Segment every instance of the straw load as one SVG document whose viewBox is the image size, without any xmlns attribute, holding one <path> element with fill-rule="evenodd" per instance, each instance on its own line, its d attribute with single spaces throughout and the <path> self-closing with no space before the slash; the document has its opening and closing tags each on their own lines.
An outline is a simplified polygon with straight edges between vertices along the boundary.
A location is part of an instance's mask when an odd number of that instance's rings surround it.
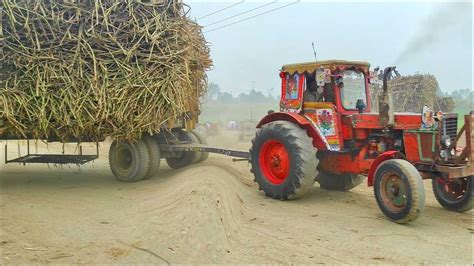
<svg viewBox="0 0 474 266">
<path fill-rule="evenodd" d="M 206 70 L 212 65 L 207 44 L 202 34 L 200 26 L 186 17 L 185 7 L 179 0 L 40 0 L 36 1 L 20 0 L 2 0 L 0 16 L 1 26 L 0 36 L 1 44 L 0 59 L 2 64 L 0 71 L 0 134 L 23 138 L 98 141 L 109 135 L 116 140 L 135 140 L 145 133 L 156 133 L 170 121 L 179 118 L 184 113 L 197 115 L 200 96 L 206 91 Z"/>
<path fill-rule="evenodd" d="M 449 112 L 453 110 L 454 104 L 453 99 L 450 97 L 439 98 L 437 95 L 439 91 L 439 86 L 435 76 L 428 74 L 414 74 L 416 75 L 411 75 L 396 77 L 388 81 L 388 88 L 392 95 L 393 108 L 395 108 L 395 112 L 410 112 L 421 113 L 424 105 L 427 105 L 437 110 L 441 110 L 445 112 Z M 382 86 L 379 84 L 374 84 L 371 89 L 371 94 L 372 104 L 377 111 L 378 109 L 377 95 L 382 92 Z"/>
</svg>

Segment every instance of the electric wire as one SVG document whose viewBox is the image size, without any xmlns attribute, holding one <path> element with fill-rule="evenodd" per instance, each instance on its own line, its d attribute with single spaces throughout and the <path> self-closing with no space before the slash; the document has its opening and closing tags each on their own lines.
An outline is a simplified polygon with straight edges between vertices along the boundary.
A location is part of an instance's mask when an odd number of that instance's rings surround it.
<svg viewBox="0 0 474 266">
<path fill-rule="evenodd" d="M 237 3 L 236 3 L 216 11 L 205 15 L 198 18 L 195 19 L 197 20 L 202 19 L 213 15 L 221 12 L 238 5 L 243 3 L 246 1 L 242 1 Z"/>
<path fill-rule="evenodd" d="M 267 6 L 271 5 L 275 3 L 277 3 L 277 1 L 273 1 L 273 2 L 268 3 L 257 7 L 237 14 L 220 20 L 214 22 L 206 25 L 203 27 L 206 27 L 220 23 L 244 14 L 260 9 Z"/>
<path fill-rule="evenodd" d="M 300 2 L 302 0 L 298 0 L 298 1 L 276 8 L 263 12 L 247 18 L 231 23 L 215 28 L 204 32 L 205 33 L 211 32 L 220 29 L 245 21 L 262 15 L 267 14 L 274 11 L 290 6 Z"/>
</svg>

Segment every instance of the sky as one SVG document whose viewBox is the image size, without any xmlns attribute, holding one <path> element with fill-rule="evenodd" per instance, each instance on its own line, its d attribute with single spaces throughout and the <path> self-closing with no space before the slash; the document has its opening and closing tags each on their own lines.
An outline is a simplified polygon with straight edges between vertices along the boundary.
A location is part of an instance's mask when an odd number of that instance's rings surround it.
<svg viewBox="0 0 474 266">
<path fill-rule="evenodd" d="M 458 89 L 473 89 L 472 44 L 473 29 L 472 24 L 473 6 L 471 2 L 351 2 L 338 1 L 330 2 L 301 1 L 291 5 L 291 1 L 266 2 L 262 1 L 248 1 L 238 4 L 238 1 L 184 1 L 190 8 L 189 17 L 196 20 L 203 28 L 204 36 L 209 43 L 214 66 L 208 73 L 209 82 L 217 83 L 223 91 L 230 92 L 235 95 L 255 89 L 278 96 L 280 87 L 279 70 L 283 64 L 311 61 L 315 59 L 312 47 L 314 41 L 318 60 L 339 59 L 368 61 L 373 67 L 378 66 L 384 67 L 396 65 L 401 74 L 430 73 L 436 76 L 442 90 L 447 92 Z M 233 6 L 215 14 L 209 14 L 232 5 Z M 239 14 L 259 7 L 259 9 L 240 15 Z M 267 11 L 269 13 L 250 18 Z M 241 22 L 239 20 L 251 18 Z"/>
</svg>

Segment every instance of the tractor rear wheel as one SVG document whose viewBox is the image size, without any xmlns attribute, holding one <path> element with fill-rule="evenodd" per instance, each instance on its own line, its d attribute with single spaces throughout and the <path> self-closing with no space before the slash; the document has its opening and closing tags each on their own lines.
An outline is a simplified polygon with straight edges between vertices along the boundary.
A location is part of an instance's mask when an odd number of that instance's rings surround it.
<svg viewBox="0 0 474 266">
<path fill-rule="evenodd" d="M 206 139 L 199 131 L 195 130 L 194 129 L 191 133 L 195 136 L 198 142 L 198 143 L 206 145 L 208 144 Z M 201 162 L 207 160 L 209 156 L 209 152 L 201 152 L 201 156 L 198 162 Z"/>
<path fill-rule="evenodd" d="M 472 197 L 474 192 L 473 188 L 474 184 L 474 177 L 472 176 L 465 177 L 456 179 L 448 180 L 440 177 L 432 179 L 432 184 L 434 195 L 437 200 L 445 209 L 458 212 L 464 212 L 472 209 Z"/>
<path fill-rule="evenodd" d="M 317 175 L 316 180 L 320 185 L 321 188 L 330 190 L 334 190 L 347 191 L 352 189 L 359 185 L 363 182 L 365 178 L 364 176 L 350 173 L 341 174 L 337 174 L 319 170 L 319 174 Z"/>
<path fill-rule="evenodd" d="M 149 167 L 147 173 L 144 177 L 143 179 L 149 179 L 155 175 L 156 175 L 159 170 L 160 167 L 161 155 L 159 148 L 158 142 L 150 136 L 145 136 L 142 138 L 147 147 L 149 154 Z"/>
<path fill-rule="evenodd" d="M 376 171 L 375 176 L 374 192 L 377 203 L 382 212 L 393 221 L 397 223 L 404 224 L 416 220 L 424 209 L 425 199 L 425 194 L 421 176 L 417 169 L 409 162 L 401 159 L 390 159 L 380 164 Z"/>
<path fill-rule="evenodd" d="M 119 181 L 128 182 L 135 182 L 144 178 L 148 171 L 149 167 L 149 153 L 146 145 L 143 140 L 139 140 L 134 143 L 123 141 L 125 142 L 113 142 L 109 151 L 109 161 L 110 167 L 114 175 Z"/>
<path fill-rule="evenodd" d="M 198 155 L 198 152 L 190 151 L 185 151 L 180 153 L 178 157 L 174 157 L 166 158 L 166 161 L 169 166 L 174 169 L 177 169 L 185 167 L 195 163 Z M 176 133 L 177 134 L 177 138 L 181 141 L 186 141 L 191 143 L 196 142 L 196 138 L 189 132 L 181 130 Z"/>
<path fill-rule="evenodd" d="M 317 149 L 312 145 L 312 138 L 310 138 L 305 130 L 292 123 L 285 121 L 276 121 L 265 125 L 257 132 L 255 137 L 252 141 L 252 147 L 250 151 L 251 157 L 252 171 L 255 177 L 254 181 L 259 185 L 259 190 L 263 190 L 266 196 L 280 200 L 294 199 L 302 197 L 310 190 L 314 183 L 314 177 L 317 173 L 317 168 L 318 160 L 316 156 Z"/>
</svg>

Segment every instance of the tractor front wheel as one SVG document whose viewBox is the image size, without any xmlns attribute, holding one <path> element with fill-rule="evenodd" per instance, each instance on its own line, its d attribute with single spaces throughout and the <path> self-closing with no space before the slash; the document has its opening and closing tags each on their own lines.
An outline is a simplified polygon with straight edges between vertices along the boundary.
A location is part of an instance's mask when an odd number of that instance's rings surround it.
<svg viewBox="0 0 474 266">
<path fill-rule="evenodd" d="M 416 220 L 424 208 L 425 200 L 425 194 L 421 176 L 415 167 L 407 161 L 399 159 L 391 159 L 382 163 L 377 169 L 375 175 L 374 193 L 378 205 L 381 210 L 388 218 L 397 223 L 404 224 Z"/>
<path fill-rule="evenodd" d="M 283 200 L 301 198 L 312 187 L 317 171 L 318 160 L 316 156 L 317 149 L 313 147 L 312 140 L 307 134 L 305 130 L 292 123 L 285 121 L 276 121 L 265 125 L 257 132 L 255 137 L 252 142 L 251 155 L 251 159 L 252 171 L 255 177 L 254 181 L 259 185 L 259 189 L 264 191 L 265 195 L 272 198 Z"/>
<path fill-rule="evenodd" d="M 472 209 L 472 197 L 474 192 L 473 188 L 474 184 L 474 177 L 472 176 L 465 177 L 456 179 L 447 179 L 439 177 L 432 179 L 432 184 L 434 195 L 437 200 L 445 209 L 458 212 L 464 212 Z"/>
<path fill-rule="evenodd" d="M 334 190 L 347 191 L 352 189 L 359 185 L 363 182 L 365 178 L 364 176 L 350 173 L 341 174 L 337 174 L 319 170 L 319 173 L 315 180 L 320 184 L 321 188 L 329 190 Z"/>
</svg>

